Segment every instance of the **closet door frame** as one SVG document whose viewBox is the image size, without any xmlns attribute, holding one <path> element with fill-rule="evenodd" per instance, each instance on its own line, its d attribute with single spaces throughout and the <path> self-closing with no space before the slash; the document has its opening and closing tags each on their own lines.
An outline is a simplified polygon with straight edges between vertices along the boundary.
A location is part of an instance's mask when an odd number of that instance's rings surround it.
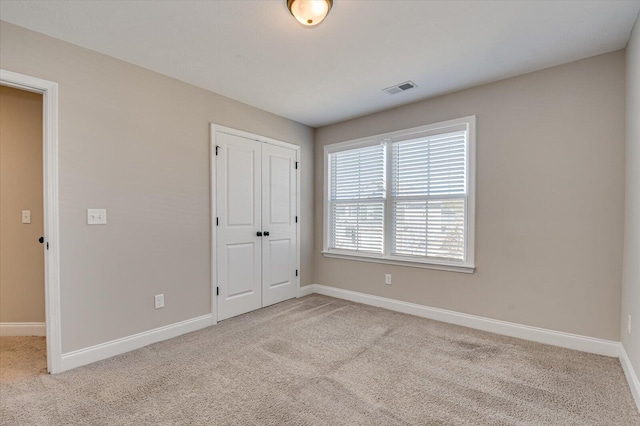
<svg viewBox="0 0 640 426">
<path fill-rule="evenodd" d="M 298 219 L 296 226 L 296 268 L 298 271 L 296 282 L 298 298 L 300 293 L 300 204 L 300 146 L 240 130 L 212 123 L 210 125 L 210 192 L 211 236 L 211 308 L 214 324 L 218 322 L 217 301 L 217 249 L 216 199 L 217 195 L 217 164 L 216 157 L 217 133 L 224 133 L 241 137 L 259 142 L 295 150 L 296 160 L 296 215 Z"/>
</svg>

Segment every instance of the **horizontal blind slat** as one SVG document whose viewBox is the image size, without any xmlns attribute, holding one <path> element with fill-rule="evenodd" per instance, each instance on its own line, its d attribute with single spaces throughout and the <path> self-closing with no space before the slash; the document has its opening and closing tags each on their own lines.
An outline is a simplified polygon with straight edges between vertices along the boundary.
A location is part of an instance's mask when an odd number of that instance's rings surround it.
<svg viewBox="0 0 640 426">
<path fill-rule="evenodd" d="M 466 132 L 457 132 L 449 135 L 443 135 L 395 143 L 392 147 L 392 196 L 397 198 L 392 204 L 393 225 L 392 230 L 392 254 L 397 255 L 421 256 L 459 260 L 464 260 L 464 240 L 466 183 Z M 420 200 L 402 201 L 400 197 L 428 197 L 459 194 L 462 199 L 450 198 L 443 200 Z"/>
<path fill-rule="evenodd" d="M 357 252 L 382 254 L 384 242 L 384 214 L 385 180 L 386 166 L 385 149 L 384 145 L 378 145 L 331 153 L 330 156 L 330 177 L 331 181 L 330 190 L 330 248 Z"/>
<path fill-rule="evenodd" d="M 464 225 L 465 199 L 451 199 L 447 200 L 403 201 L 395 201 L 392 206 L 393 224 L 392 254 L 397 255 L 423 256 L 456 260 L 460 261 L 464 260 L 465 251 L 464 236 Z"/>
<path fill-rule="evenodd" d="M 330 200 L 346 200 L 376 198 L 384 197 L 385 189 L 384 185 L 385 167 L 385 150 L 383 145 L 377 145 L 368 147 L 336 152 L 330 154 L 331 175 Z"/>
<path fill-rule="evenodd" d="M 466 170 L 466 132 L 458 132 L 448 135 L 441 135 L 413 140 L 399 142 L 392 144 L 392 193 L 393 197 L 445 194 L 465 194 L 467 181 Z"/>
</svg>

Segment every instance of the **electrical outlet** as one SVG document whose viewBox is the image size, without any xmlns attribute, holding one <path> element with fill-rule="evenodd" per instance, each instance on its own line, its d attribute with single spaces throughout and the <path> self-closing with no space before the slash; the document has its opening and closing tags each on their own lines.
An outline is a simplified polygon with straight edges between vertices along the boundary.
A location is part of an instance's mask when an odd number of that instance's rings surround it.
<svg viewBox="0 0 640 426">
<path fill-rule="evenodd" d="M 159 295 L 155 295 L 155 309 L 159 309 L 164 307 L 164 294 L 157 294 Z"/>
<path fill-rule="evenodd" d="M 87 225 L 106 225 L 107 221 L 106 214 L 106 209 L 87 209 Z"/>
<path fill-rule="evenodd" d="M 387 285 L 391 285 L 392 283 L 392 278 L 391 274 L 385 274 L 385 284 Z"/>
<path fill-rule="evenodd" d="M 631 334 L 632 319 L 631 315 L 628 315 L 628 334 Z"/>
</svg>

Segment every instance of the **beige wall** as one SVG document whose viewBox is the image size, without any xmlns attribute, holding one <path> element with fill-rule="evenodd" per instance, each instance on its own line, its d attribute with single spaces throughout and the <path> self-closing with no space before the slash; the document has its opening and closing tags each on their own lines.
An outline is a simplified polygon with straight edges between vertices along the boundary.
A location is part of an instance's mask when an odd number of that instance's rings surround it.
<svg viewBox="0 0 640 426">
<path fill-rule="evenodd" d="M 624 180 L 624 51 L 620 51 L 482 86 L 322 128 L 316 130 L 315 221 L 315 283 L 512 322 L 617 341 L 620 337 L 620 291 L 622 255 Z M 461 117 L 477 115 L 477 172 L 476 273 L 467 274 L 324 258 L 320 253 L 322 247 L 323 145 Z M 393 286 L 384 286 L 384 273 L 393 273 Z"/>
<path fill-rule="evenodd" d="M 301 190 L 302 285 L 312 281 L 312 146 L 313 131 L 306 126 L 121 61 L 1 21 L 0 26 L 0 64 L 2 68 L 59 83 L 59 146 L 62 342 L 64 353 L 210 313 L 211 294 L 209 148 L 209 123 L 212 122 L 296 144 L 302 145 Z M 86 208 L 107 208 L 107 226 L 86 226 Z M 156 311 L 153 306 L 153 295 L 165 293 L 165 308 Z"/>
<path fill-rule="evenodd" d="M 626 73 L 627 92 L 626 101 L 626 188 L 624 260 L 622 294 L 622 342 L 636 372 L 640 375 L 640 18 L 636 22 L 627 50 L 626 62 L 627 66 Z M 627 334 L 627 321 L 628 315 L 632 315 L 632 335 Z"/>
<path fill-rule="evenodd" d="M 302 285 L 313 282 L 498 319 L 613 340 L 620 339 L 620 318 L 624 160 L 624 52 L 616 52 L 475 88 L 316 130 L 315 160 L 313 156 L 313 131 L 308 127 L 98 53 L 0 21 L 0 67 L 60 83 L 60 160 L 61 272 L 63 353 L 210 313 L 209 182 L 209 122 L 215 123 L 302 145 Z M 322 243 L 322 145 L 468 115 L 478 116 L 478 167 L 476 257 L 477 270 L 473 275 L 322 258 L 320 254 Z M 86 226 L 86 208 L 107 208 L 108 226 Z M 165 293 L 166 308 L 153 310 L 153 294 Z M 384 273 L 393 273 L 393 286 L 384 286 Z"/>
<path fill-rule="evenodd" d="M 38 238 L 44 234 L 43 209 L 42 126 L 43 108 L 41 95 L 0 85 L 0 322 L 45 322 L 44 265 L 43 245 L 38 242 Z M 31 224 L 22 224 L 21 210 L 31 210 Z"/>
</svg>

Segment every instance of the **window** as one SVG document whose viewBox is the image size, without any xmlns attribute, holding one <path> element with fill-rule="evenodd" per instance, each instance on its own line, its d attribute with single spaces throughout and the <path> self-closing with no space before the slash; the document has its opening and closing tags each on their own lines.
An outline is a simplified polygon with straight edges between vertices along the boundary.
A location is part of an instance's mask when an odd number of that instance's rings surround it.
<svg viewBox="0 0 640 426">
<path fill-rule="evenodd" d="M 326 191 L 324 255 L 331 257 L 343 257 L 361 260 L 470 272 L 474 270 L 475 144 L 475 116 L 461 119 L 325 146 Z"/>
</svg>

